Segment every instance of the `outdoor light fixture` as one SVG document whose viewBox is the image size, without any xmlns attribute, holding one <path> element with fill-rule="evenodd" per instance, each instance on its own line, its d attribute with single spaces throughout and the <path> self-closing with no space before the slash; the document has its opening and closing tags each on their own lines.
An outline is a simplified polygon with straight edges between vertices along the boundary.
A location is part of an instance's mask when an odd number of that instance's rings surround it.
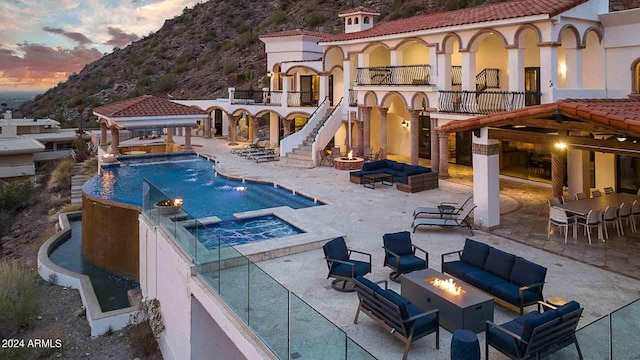
<svg viewBox="0 0 640 360">
<path fill-rule="evenodd" d="M 618 136 L 617 139 L 619 142 L 623 142 L 627 140 L 628 139 L 624 136 Z"/>
<path fill-rule="evenodd" d="M 403 131 L 407 131 L 409 126 L 409 122 L 405 119 L 404 118 L 401 124 Z"/>
<path fill-rule="evenodd" d="M 267 74 L 268 77 L 272 77 L 273 76 L 273 72 L 269 71 Z"/>
<path fill-rule="evenodd" d="M 561 150 L 566 149 L 567 145 L 568 144 L 561 142 L 555 143 L 555 148 Z"/>
</svg>

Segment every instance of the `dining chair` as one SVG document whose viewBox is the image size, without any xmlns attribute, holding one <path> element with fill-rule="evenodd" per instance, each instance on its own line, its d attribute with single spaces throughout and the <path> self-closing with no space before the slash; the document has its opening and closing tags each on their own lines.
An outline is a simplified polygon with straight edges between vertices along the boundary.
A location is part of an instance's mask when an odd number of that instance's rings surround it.
<svg viewBox="0 0 640 360">
<path fill-rule="evenodd" d="M 601 194 L 600 190 L 597 189 L 592 191 L 592 198 L 594 198 L 602 196 L 602 192 Z"/>
<path fill-rule="evenodd" d="M 617 212 L 618 208 L 613 206 L 607 206 L 602 214 L 602 221 L 604 228 L 605 234 L 605 238 L 607 239 L 609 238 L 608 233 L 608 229 L 607 224 L 612 222 L 614 223 L 619 237 L 620 235 L 620 231 L 619 222 L 617 216 Z"/>
<path fill-rule="evenodd" d="M 636 216 L 640 216 L 640 201 L 636 200 L 632 203 L 631 210 L 631 220 L 633 225 L 632 226 L 637 230 Z"/>
<path fill-rule="evenodd" d="M 565 204 L 569 202 L 574 201 L 569 195 L 563 195 L 561 196 L 562 202 L 562 203 L 566 203 Z"/>
<path fill-rule="evenodd" d="M 575 200 L 583 200 L 587 199 L 587 196 L 583 193 L 576 193 L 575 196 Z"/>
<path fill-rule="evenodd" d="M 598 239 L 602 239 L 602 232 L 601 211 L 599 210 L 590 210 L 586 217 L 581 216 L 577 218 L 577 226 L 584 226 L 584 231 L 588 236 L 589 244 L 592 244 L 591 237 L 591 228 L 596 227 L 598 228 Z"/>
<path fill-rule="evenodd" d="M 547 234 L 549 239 L 551 227 L 552 224 L 560 228 L 561 232 L 564 227 L 565 235 L 565 245 L 567 242 L 568 230 L 570 225 L 573 225 L 573 237 L 576 238 L 576 220 L 575 216 L 567 216 L 566 211 L 560 208 L 554 206 L 549 209 L 549 216 L 548 229 Z"/>
<path fill-rule="evenodd" d="M 604 191 L 606 195 L 615 194 L 615 192 L 613 188 L 611 187 L 606 187 L 605 186 Z"/>
<path fill-rule="evenodd" d="M 548 205 L 550 209 L 551 207 L 561 205 L 562 203 L 557 197 L 553 197 L 548 199 Z"/>
<path fill-rule="evenodd" d="M 626 225 L 630 225 L 632 233 L 636 231 L 634 225 L 631 220 L 631 216 L 632 212 L 631 206 L 632 205 L 627 202 L 621 204 L 618 210 L 617 219 L 618 217 L 619 227 L 623 237 L 624 235 L 624 230 L 622 222 L 623 219 L 626 220 Z"/>
</svg>

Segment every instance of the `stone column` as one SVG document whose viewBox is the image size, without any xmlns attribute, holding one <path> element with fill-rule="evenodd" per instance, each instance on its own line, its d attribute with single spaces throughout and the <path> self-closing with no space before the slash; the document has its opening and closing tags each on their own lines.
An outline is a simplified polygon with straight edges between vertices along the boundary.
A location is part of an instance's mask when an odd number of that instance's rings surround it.
<svg viewBox="0 0 640 360">
<path fill-rule="evenodd" d="M 108 139 L 107 134 L 108 128 L 106 123 L 100 123 L 101 134 L 100 145 L 102 147 L 106 148 L 108 145 Z"/>
<path fill-rule="evenodd" d="M 589 151 L 573 149 L 572 147 L 567 150 L 567 171 L 571 176 L 568 177 L 568 188 L 569 196 L 574 197 L 578 193 L 583 193 L 588 195 L 590 192 L 590 166 Z"/>
<path fill-rule="evenodd" d="M 166 144 L 172 144 L 173 142 L 173 136 L 174 128 L 172 127 L 168 127 L 167 130 L 166 141 L 165 139 Z"/>
<path fill-rule="evenodd" d="M 410 159 L 411 165 L 418 165 L 419 159 L 419 118 L 420 110 L 409 110 L 410 120 Z"/>
<path fill-rule="evenodd" d="M 189 127 L 184 127 L 184 129 L 185 135 L 184 133 L 185 141 L 185 150 L 190 150 L 192 149 L 191 138 L 191 128 Z"/>
<path fill-rule="evenodd" d="M 492 229 L 500 225 L 499 174 L 499 156 L 500 148 L 499 141 L 488 139 L 488 129 L 484 128 L 480 130 L 480 137 L 472 136 L 473 170 L 473 198 L 476 208 L 473 215 L 475 224 L 483 229 Z"/>
<path fill-rule="evenodd" d="M 251 136 L 249 140 L 249 141 L 253 141 L 258 135 L 258 118 L 254 116 L 248 116 L 248 121 L 251 123 L 252 127 Z"/>
<path fill-rule="evenodd" d="M 447 178 L 450 176 L 448 172 L 449 152 L 448 146 L 448 142 L 449 134 L 445 132 L 438 131 L 438 135 L 440 146 L 439 161 L 439 178 Z"/>
<path fill-rule="evenodd" d="M 357 125 L 357 132 L 358 150 L 361 157 L 364 153 L 363 138 L 364 138 L 363 127 L 363 122 L 359 118 L 357 121 L 356 119 Z"/>
<path fill-rule="evenodd" d="M 565 148 L 559 148 L 554 146 L 552 153 L 552 196 L 559 198 L 563 195 L 564 179 L 564 164 Z"/>
<path fill-rule="evenodd" d="M 380 159 L 386 159 L 387 155 L 387 118 L 388 108 L 378 107 L 379 116 L 380 122 L 379 136 L 380 140 Z"/>
<path fill-rule="evenodd" d="M 284 118 L 282 118 L 283 134 L 284 137 L 286 137 L 290 134 L 290 130 L 291 120 Z"/>
<path fill-rule="evenodd" d="M 236 117 L 230 114 L 229 119 L 229 132 L 228 130 L 230 142 L 229 145 L 233 146 L 238 144 L 236 140 Z"/>
<path fill-rule="evenodd" d="M 203 136 L 206 138 L 211 138 L 213 137 L 211 133 L 212 123 L 212 119 L 210 115 L 204 120 L 204 129 Z"/>
<path fill-rule="evenodd" d="M 280 119 L 278 114 L 274 112 L 270 112 L 269 125 L 269 142 L 272 144 L 278 144 L 280 140 L 280 123 L 281 125 Z"/>
<path fill-rule="evenodd" d="M 111 149 L 110 153 L 115 155 L 119 155 L 120 154 L 118 149 L 119 145 L 119 129 L 114 126 L 112 127 L 111 128 Z"/>
<path fill-rule="evenodd" d="M 363 150 L 370 147 L 370 120 L 371 112 L 372 108 L 370 107 L 362 106 L 361 109 L 362 118 L 363 126 Z"/>
<path fill-rule="evenodd" d="M 433 172 L 439 172 L 439 142 L 437 126 L 437 119 L 432 118 L 430 121 L 430 152 L 431 168 Z"/>
</svg>

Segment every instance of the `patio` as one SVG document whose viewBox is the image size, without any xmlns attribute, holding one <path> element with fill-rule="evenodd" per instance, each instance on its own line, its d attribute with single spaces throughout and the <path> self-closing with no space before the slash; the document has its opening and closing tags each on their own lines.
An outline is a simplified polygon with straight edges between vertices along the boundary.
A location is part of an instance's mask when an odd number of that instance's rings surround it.
<svg viewBox="0 0 640 360">
<path fill-rule="evenodd" d="M 278 164 L 271 163 L 260 165 L 242 161 L 229 153 L 229 148 L 224 140 L 207 140 L 196 138 L 193 142 L 202 145 L 198 152 L 215 156 L 226 172 L 242 177 L 270 180 L 316 196 L 330 205 L 297 210 L 296 216 L 312 218 L 347 234 L 347 245 L 352 248 L 371 253 L 373 257 L 373 270 L 369 278 L 379 280 L 388 278 L 389 269 L 383 268 L 382 235 L 389 232 L 409 230 L 412 210 L 417 206 L 435 205 L 442 201 L 462 200 L 471 193 L 469 168 L 451 166 L 452 179 L 441 181 L 439 189 L 412 194 L 403 193 L 391 188 L 382 187 L 374 192 L 349 182 L 348 174 L 326 166 L 303 171 L 290 169 Z M 505 226 L 491 233 L 477 232 L 474 238 L 508 252 L 522 256 L 548 268 L 545 296 L 558 296 L 579 301 L 585 308 L 580 326 L 585 325 L 639 297 L 640 281 L 584 264 L 585 254 L 600 251 L 605 254 L 604 264 L 612 268 L 615 257 L 607 263 L 607 255 L 613 256 L 611 246 L 621 249 L 624 245 L 612 237 L 606 244 L 596 243 L 589 248 L 579 242 L 587 243 L 586 238 L 581 238 L 564 246 L 564 239 L 554 234 L 548 242 L 545 233 L 547 218 L 546 202 L 551 190 L 503 180 L 501 204 Z M 320 312 L 376 357 L 381 359 L 398 358 L 402 352 L 402 344 L 368 318 L 362 317 L 357 326 L 353 324 L 357 301 L 357 295 L 338 293 L 331 289 L 321 249 L 258 263 L 261 268 Z M 430 268 L 440 269 L 440 254 L 462 248 L 468 231 L 436 229 L 416 232 L 413 236 L 414 243 L 430 252 Z M 408 358 L 448 359 L 451 334 L 442 330 L 441 349 L 435 350 L 434 340 L 429 337 L 414 343 Z M 494 322 L 501 323 L 514 319 L 517 314 L 496 305 Z M 491 351 L 491 359 L 505 359 L 496 351 Z M 399 284 L 391 283 L 390 288 L 400 292 Z M 636 237 L 627 240 L 632 244 L 639 244 Z M 481 333 L 479 337 L 482 345 L 485 336 Z M 626 264 L 632 261 L 625 257 Z"/>
</svg>

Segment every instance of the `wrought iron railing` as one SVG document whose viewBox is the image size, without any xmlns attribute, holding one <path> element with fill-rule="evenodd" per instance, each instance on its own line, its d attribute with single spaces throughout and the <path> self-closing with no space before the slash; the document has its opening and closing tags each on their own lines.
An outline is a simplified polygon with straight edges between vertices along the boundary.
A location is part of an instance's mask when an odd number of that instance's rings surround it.
<svg viewBox="0 0 640 360">
<path fill-rule="evenodd" d="M 462 85 L 462 66 L 451 66 L 451 85 L 454 86 L 458 86 Z"/>
<path fill-rule="evenodd" d="M 256 90 L 236 90 L 231 101 L 232 104 L 241 104 L 264 105 L 282 105 L 282 91 Z"/>
<path fill-rule="evenodd" d="M 394 86 L 401 85 L 430 85 L 430 65 L 426 64 L 418 65 L 389 66 L 369 67 L 357 68 L 356 84 L 360 86 L 373 85 L 390 85 Z"/>
<path fill-rule="evenodd" d="M 527 99 L 539 100 L 541 94 L 537 92 L 510 92 L 488 91 L 481 92 L 479 91 L 461 91 L 445 90 L 439 91 L 438 112 L 474 114 L 488 114 L 519 109 L 532 104 L 527 104 Z"/>
<path fill-rule="evenodd" d="M 495 68 L 486 68 L 476 75 L 476 91 L 483 91 L 490 88 L 500 88 L 499 69 Z"/>
<path fill-rule="evenodd" d="M 357 101 L 358 92 L 357 90 L 349 89 L 349 93 L 348 102 L 349 106 L 353 107 L 357 106 L 358 102 Z"/>
<path fill-rule="evenodd" d="M 310 107 L 317 107 L 319 102 L 319 92 L 304 92 L 289 91 L 287 94 L 287 106 Z"/>
</svg>

